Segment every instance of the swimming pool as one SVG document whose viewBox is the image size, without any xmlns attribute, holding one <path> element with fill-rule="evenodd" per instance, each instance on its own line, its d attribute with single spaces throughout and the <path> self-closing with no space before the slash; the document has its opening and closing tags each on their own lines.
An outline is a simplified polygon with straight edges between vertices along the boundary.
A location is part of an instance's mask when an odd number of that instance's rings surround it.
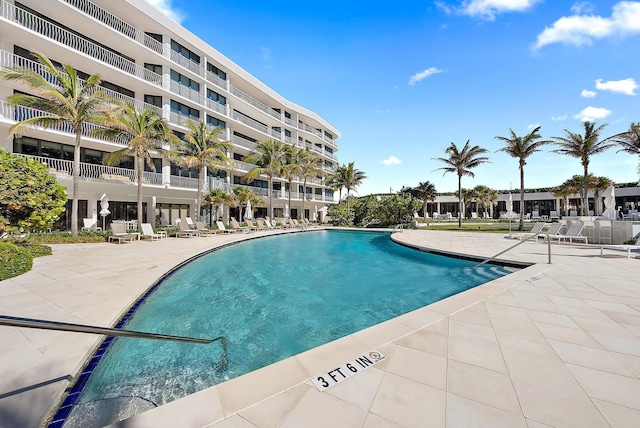
<svg viewBox="0 0 640 428">
<path fill-rule="evenodd" d="M 127 329 L 199 337 L 227 336 L 229 343 L 226 366 L 219 363 L 222 353 L 221 344 L 199 345 L 120 338 L 112 341 L 96 367 L 90 367 L 88 379 L 65 426 L 100 426 L 184 396 L 355 332 L 504 275 L 510 271 L 498 266 L 484 266 L 480 269 L 471 269 L 473 262 L 421 252 L 393 243 L 387 233 L 365 232 L 316 231 L 282 236 L 266 237 L 226 247 L 203 256 L 170 274 L 136 311 L 126 324 Z"/>
</svg>

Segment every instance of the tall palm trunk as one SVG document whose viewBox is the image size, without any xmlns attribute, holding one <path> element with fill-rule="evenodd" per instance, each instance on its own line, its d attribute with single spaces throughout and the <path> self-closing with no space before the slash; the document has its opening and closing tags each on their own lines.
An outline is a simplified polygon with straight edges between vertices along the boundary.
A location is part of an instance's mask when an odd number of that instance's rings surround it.
<svg viewBox="0 0 640 428">
<path fill-rule="evenodd" d="M 524 228 L 524 173 L 524 166 L 521 161 L 520 168 L 520 206 L 519 225 L 518 230 L 523 232 Z"/>
<path fill-rule="evenodd" d="M 584 190 L 583 203 L 582 214 L 583 216 L 587 216 L 588 212 L 588 162 L 584 164 Z"/>
<path fill-rule="evenodd" d="M 268 188 L 269 194 L 269 213 L 270 219 L 274 220 L 273 219 L 274 217 L 273 214 L 272 201 L 273 191 L 272 180 L 272 176 L 269 176 L 269 190 Z"/>
<path fill-rule="evenodd" d="M 459 228 L 461 228 L 462 222 L 462 216 L 463 204 L 461 190 L 461 179 L 462 175 L 460 174 L 459 173 L 458 186 L 459 205 L 458 222 Z"/>
<path fill-rule="evenodd" d="M 289 186 L 288 199 L 289 209 L 291 210 L 292 205 L 291 204 L 291 200 L 292 184 L 292 180 L 289 181 Z"/>
<path fill-rule="evenodd" d="M 79 183 L 80 161 L 80 149 L 82 128 L 80 127 L 75 129 L 76 138 L 74 150 L 73 171 L 72 205 L 71 212 L 71 230 L 72 236 L 78 236 L 78 211 Z"/>
<path fill-rule="evenodd" d="M 306 183 L 307 181 L 306 176 L 303 180 L 303 186 L 302 205 L 302 215 L 304 219 L 305 211 L 305 200 L 306 192 L 305 194 L 306 188 Z"/>
<path fill-rule="evenodd" d="M 143 214 L 142 205 L 143 207 L 142 198 L 142 188 L 144 173 L 144 158 L 137 156 L 137 164 L 138 169 L 137 174 L 138 179 L 137 192 L 137 216 L 138 230 L 141 230 L 141 226 L 143 222 Z"/>
<path fill-rule="evenodd" d="M 199 171 L 197 180 L 198 190 L 196 201 L 196 205 L 195 221 L 199 221 L 200 219 L 200 214 L 202 203 L 201 199 L 202 195 L 204 192 L 204 184 L 205 182 L 203 176 L 204 171 Z"/>
</svg>

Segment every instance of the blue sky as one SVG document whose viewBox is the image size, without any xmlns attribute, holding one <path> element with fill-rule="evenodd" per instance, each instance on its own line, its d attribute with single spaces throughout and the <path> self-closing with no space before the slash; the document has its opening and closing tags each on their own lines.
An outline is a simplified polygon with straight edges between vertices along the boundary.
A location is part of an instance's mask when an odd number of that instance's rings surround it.
<svg viewBox="0 0 640 428">
<path fill-rule="evenodd" d="M 604 137 L 626 130 L 631 122 L 640 120 L 640 1 L 484 0 L 309 1 L 149 0 L 213 47 L 291 101 L 315 111 L 340 130 L 338 157 L 342 163 L 352 162 L 369 176 L 357 191 L 361 195 L 399 189 L 428 179 L 442 192 L 457 190 L 457 176 L 434 170 L 443 165 L 432 158 L 445 156 L 444 150 L 453 141 L 461 148 L 467 140 L 488 150 L 491 163 L 474 168 L 475 178 L 463 177 L 463 188 L 483 184 L 498 190 L 519 187 L 518 161 L 503 153 L 495 153 L 502 145 L 494 136 L 508 136 L 510 127 L 521 136 L 540 124 L 542 137 L 563 136 L 565 129 L 582 133 L 585 118 L 606 125 Z M 555 186 L 583 170 L 579 160 L 552 153 L 553 145 L 530 157 L 525 168 L 525 187 Z M 620 183 L 638 181 L 638 158 L 612 149 L 591 159 L 589 171 Z"/>
</svg>

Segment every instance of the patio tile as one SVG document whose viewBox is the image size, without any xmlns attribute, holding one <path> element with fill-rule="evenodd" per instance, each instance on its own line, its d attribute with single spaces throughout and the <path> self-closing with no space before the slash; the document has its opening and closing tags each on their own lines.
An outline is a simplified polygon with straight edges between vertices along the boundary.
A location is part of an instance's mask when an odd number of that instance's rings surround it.
<svg viewBox="0 0 640 428">
<path fill-rule="evenodd" d="M 358 407 L 368 411 L 371 406 L 379 388 L 385 373 L 383 370 L 378 369 L 376 365 L 365 370 L 334 386 L 324 391 L 326 393 Z"/>
<path fill-rule="evenodd" d="M 638 356 L 640 356 L 640 338 L 629 332 L 627 337 L 620 336 L 601 333 L 589 333 L 593 338 L 607 350 Z"/>
<path fill-rule="evenodd" d="M 368 413 L 367 417 L 364 424 L 361 428 L 405 428 L 404 426 L 388 420 L 383 418 L 380 416 L 373 413 Z"/>
<path fill-rule="evenodd" d="M 640 411 L 608 402 L 596 399 L 593 399 L 593 401 L 612 427 L 621 428 L 636 428 L 640 426 Z"/>
<path fill-rule="evenodd" d="M 449 337 L 448 348 L 449 358 L 458 361 L 506 373 L 508 372 L 500 349 L 496 343 L 489 340 L 476 338 L 456 337 Z"/>
<path fill-rule="evenodd" d="M 636 377 L 640 378 L 640 356 L 636 356 L 632 355 L 619 353 L 615 352 L 610 352 L 611 355 L 628 369 L 635 374 Z"/>
<path fill-rule="evenodd" d="M 298 385 L 243 410 L 238 414 L 243 418 L 256 426 L 263 428 L 274 428 L 279 427 L 289 413 L 302 399 L 308 390 L 312 388 L 307 385 Z"/>
<path fill-rule="evenodd" d="M 634 377 L 635 375 L 630 371 L 606 350 L 559 341 L 549 340 L 550 344 L 559 356 L 564 362 L 600 370 L 621 375 Z"/>
<path fill-rule="evenodd" d="M 237 415 L 234 415 L 215 424 L 209 425 L 206 427 L 225 428 L 259 428 L 259 427 L 251 423 L 245 419 Z"/>
<path fill-rule="evenodd" d="M 552 325 L 536 322 L 535 325 L 546 338 L 552 340 L 556 340 L 588 346 L 596 347 L 600 347 L 599 343 L 590 335 L 585 332 L 581 329 Z"/>
<path fill-rule="evenodd" d="M 449 360 L 447 374 L 447 392 L 454 394 L 515 414 L 521 415 L 521 409 L 512 383 L 510 377 L 506 374 L 463 363 L 453 360 Z"/>
<path fill-rule="evenodd" d="M 447 360 L 446 357 L 437 356 L 432 354 L 419 351 L 402 346 L 397 346 L 393 356 L 389 362 L 387 368 L 387 372 L 401 376 L 441 389 L 446 389 Z"/>
<path fill-rule="evenodd" d="M 370 410 L 371 412 L 380 416 L 385 419 L 406 427 L 431 427 L 436 428 L 445 426 L 445 391 L 434 388 L 387 372 L 384 377 L 378 393 Z"/>
<path fill-rule="evenodd" d="M 552 325 L 563 326 L 561 327 L 579 328 L 577 324 L 569 317 L 566 315 L 529 309 L 530 310 L 525 310 L 532 321 Z"/>
<path fill-rule="evenodd" d="M 568 364 L 567 366 L 590 397 L 600 399 L 612 403 L 631 408 L 636 410 L 640 410 L 640 379 L 605 372 L 585 367 Z"/>
<path fill-rule="evenodd" d="M 448 337 L 445 335 L 436 333 L 431 329 L 427 328 L 423 328 L 401 338 L 397 342 L 397 344 L 417 350 L 427 352 L 430 354 L 447 357 L 447 347 Z"/>
<path fill-rule="evenodd" d="M 367 414 L 366 410 L 360 408 L 349 404 L 328 394 L 324 394 L 314 389 L 309 389 L 305 394 L 297 405 L 291 411 L 280 426 L 282 428 L 286 428 L 290 427 L 295 428 L 301 427 L 310 428 L 323 428 L 332 426 L 357 427 L 362 426 L 366 418 Z"/>
<path fill-rule="evenodd" d="M 466 427 L 489 427 L 498 428 L 502 427 L 507 428 L 528 428 L 523 416 L 508 412 L 450 393 L 447 393 L 447 403 L 446 424 L 447 428 Z"/>
</svg>

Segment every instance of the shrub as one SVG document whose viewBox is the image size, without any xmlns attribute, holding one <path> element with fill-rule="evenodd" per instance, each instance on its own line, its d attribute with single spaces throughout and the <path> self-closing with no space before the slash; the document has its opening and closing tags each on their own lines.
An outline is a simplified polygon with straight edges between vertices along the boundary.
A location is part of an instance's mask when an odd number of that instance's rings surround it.
<svg viewBox="0 0 640 428">
<path fill-rule="evenodd" d="M 623 244 L 628 245 L 634 245 L 638 242 L 638 238 L 636 237 L 632 237 L 623 243 Z"/>
<path fill-rule="evenodd" d="M 32 267 L 33 258 L 28 250 L 8 242 L 0 242 L 0 281 L 17 276 L 29 271 Z"/>
<path fill-rule="evenodd" d="M 84 231 L 79 232 L 77 237 L 73 237 L 70 232 L 58 231 L 50 233 L 31 233 L 27 238 L 22 238 L 18 241 L 14 241 L 17 243 L 27 243 L 31 244 L 35 243 L 44 244 L 56 244 L 79 243 L 90 243 L 105 242 L 110 232 L 108 231 L 92 231 L 88 232 Z"/>
<path fill-rule="evenodd" d="M 33 258 L 50 255 L 52 254 L 52 250 L 49 246 L 38 244 L 27 244 L 18 246 L 27 251 Z"/>
</svg>

